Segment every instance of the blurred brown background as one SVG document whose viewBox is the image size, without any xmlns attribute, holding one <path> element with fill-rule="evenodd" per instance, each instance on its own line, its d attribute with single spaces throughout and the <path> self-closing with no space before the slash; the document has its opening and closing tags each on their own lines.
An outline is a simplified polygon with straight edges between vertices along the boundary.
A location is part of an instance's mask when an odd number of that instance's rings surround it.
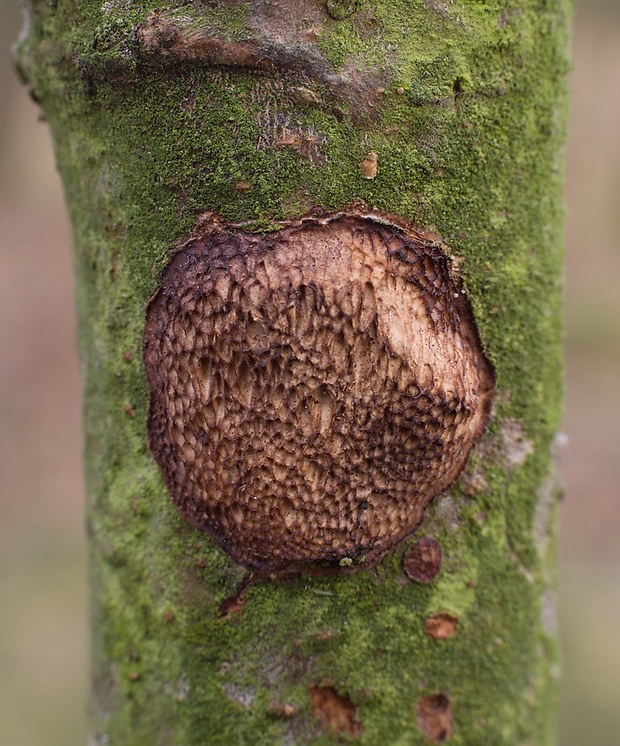
<svg viewBox="0 0 620 746">
<path fill-rule="evenodd" d="M 15 746 L 78 746 L 86 743 L 87 643 L 87 592 L 82 497 L 79 372 L 76 351 L 69 229 L 46 126 L 36 121 L 39 113 L 13 75 L 7 50 L 20 29 L 17 0 L 0 0 L 0 743 Z M 561 456 L 566 495 L 562 508 L 561 571 L 561 618 L 565 655 L 559 746 L 616 746 L 620 739 L 620 291 L 620 0 L 581 0 L 575 26 L 572 113 L 567 169 L 567 395 L 565 427 L 568 443 Z"/>
</svg>

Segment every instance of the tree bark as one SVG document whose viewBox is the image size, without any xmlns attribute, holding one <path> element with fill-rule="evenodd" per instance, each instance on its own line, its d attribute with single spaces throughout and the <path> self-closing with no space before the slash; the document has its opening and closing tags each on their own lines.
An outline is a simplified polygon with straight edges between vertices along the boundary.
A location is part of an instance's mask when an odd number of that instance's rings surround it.
<svg viewBox="0 0 620 746">
<path fill-rule="evenodd" d="M 555 531 L 558 490 L 553 468 L 553 444 L 561 413 L 562 194 L 570 9 L 568 0 L 436 2 L 432 0 L 309 0 L 170 3 L 30 0 L 16 61 L 50 124 L 73 225 L 84 399 L 93 628 L 92 745 L 323 744 L 349 739 L 362 744 L 553 744 L 558 656 L 555 610 Z M 244 542 L 195 529 L 175 509 L 155 459 L 159 429 L 148 426 L 150 394 L 142 353 L 147 307 L 174 252 L 186 251 L 212 230 L 229 240 L 283 242 L 293 225 L 337 221 L 339 215 L 377 229 L 432 248 L 476 322 L 466 347 L 476 338 L 494 371 L 493 411 L 483 436 L 477 431 L 466 467 L 459 462 L 420 509 L 421 524 L 404 513 L 394 546 L 350 558 L 350 546 L 309 562 L 284 559 L 257 571 L 260 548 L 244 555 Z M 428 247 L 414 261 L 426 262 Z"/>
</svg>

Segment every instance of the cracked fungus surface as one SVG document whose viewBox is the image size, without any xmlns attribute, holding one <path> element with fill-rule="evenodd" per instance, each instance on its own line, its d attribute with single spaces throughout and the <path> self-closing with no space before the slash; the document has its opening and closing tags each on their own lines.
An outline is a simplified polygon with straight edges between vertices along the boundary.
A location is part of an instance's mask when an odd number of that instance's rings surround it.
<svg viewBox="0 0 620 746">
<path fill-rule="evenodd" d="M 266 236 L 213 226 L 189 239 L 171 261 L 148 308 L 144 340 L 144 359 L 150 388 L 149 443 L 175 505 L 190 523 L 206 532 L 238 561 L 253 568 L 275 569 L 314 562 L 373 561 L 417 527 L 430 500 L 458 477 L 475 439 L 481 435 L 489 418 L 493 373 L 481 349 L 468 302 L 454 279 L 438 238 L 412 228 L 398 228 L 368 216 L 344 215 L 327 218 L 303 219 Z"/>
</svg>

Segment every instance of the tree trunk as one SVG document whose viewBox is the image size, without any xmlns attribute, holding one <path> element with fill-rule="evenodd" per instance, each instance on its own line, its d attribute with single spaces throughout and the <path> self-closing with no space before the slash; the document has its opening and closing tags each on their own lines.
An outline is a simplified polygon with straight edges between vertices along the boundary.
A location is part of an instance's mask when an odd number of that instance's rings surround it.
<svg viewBox="0 0 620 746">
<path fill-rule="evenodd" d="M 73 225 L 84 393 L 93 626 L 92 745 L 325 744 L 348 739 L 364 744 L 551 744 L 554 740 L 558 658 L 554 584 L 556 488 L 552 459 L 561 399 L 562 190 L 570 11 L 569 0 L 445 0 L 310 0 L 166 3 L 31 0 L 15 58 L 51 126 Z M 296 330 L 283 332 L 276 321 L 293 306 L 316 334 L 306 346 Z M 241 434 L 235 441 L 222 407 L 235 412 Z M 218 289 L 234 276 L 237 297 Z M 343 341 L 342 369 L 337 364 L 336 336 Z"/>
</svg>

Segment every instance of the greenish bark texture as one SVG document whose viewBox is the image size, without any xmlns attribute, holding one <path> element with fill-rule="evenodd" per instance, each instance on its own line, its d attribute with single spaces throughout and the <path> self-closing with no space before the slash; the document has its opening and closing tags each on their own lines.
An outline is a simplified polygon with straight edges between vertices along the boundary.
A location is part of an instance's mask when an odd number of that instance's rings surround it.
<svg viewBox="0 0 620 746">
<path fill-rule="evenodd" d="M 80 342 L 84 379 L 88 511 L 93 597 L 92 745 L 325 745 L 346 739 L 367 746 L 437 743 L 538 746 L 554 743 L 558 651 L 554 604 L 557 488 L 553 469 L 553 443 L 561 412 L 562 191 L 571 8 L 570 0 L 315 0 L 188 2 L 161 0 L 30 0 L 16 62 L 51 126 L 74 231 Z M 496 393 L 492 420 L 459 480 L 433 503 L 419 531 L 374 568 L 331 574 L 257 579 L 238 594 L 247 572 L 178 515 L 146 443 L 148 400 L 141 350 L 146 306 L 174 249 L 205 210 L 257 232 L 277 229 L 276 221 L 303 215 L 315 207 L 337 212 L 356 199 L 440 234 L 457 259 L 486 353 L 496 372 Z M 429 583 L 415 583 L 403 573 L 403 553 L 418 536 L 435 537 L 444 550 L 441 572 Z M 450 629 L 444 639 L 429 633 L 428 618 L 442 613 Z"/>
</svg>

